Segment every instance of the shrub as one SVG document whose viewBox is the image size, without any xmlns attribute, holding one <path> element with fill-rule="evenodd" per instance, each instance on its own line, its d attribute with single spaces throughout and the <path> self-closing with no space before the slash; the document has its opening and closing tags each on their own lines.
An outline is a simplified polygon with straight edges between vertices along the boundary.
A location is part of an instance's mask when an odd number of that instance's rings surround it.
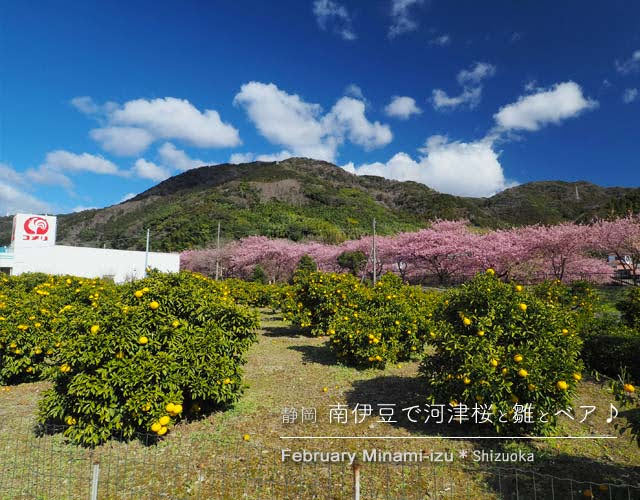
<svg viewBox="0 0 640 500">
<path fill-rule="evenodd" d="M 250 277 L 250 281 L 259 283 L 264 284 L 268 283 L 268 279 L 267 275 L 262 266 L 258 264 L 253 269 Z"/>
<path fill-rule="evenodd" d="M 115 291 L 114 285 L 97 279 L 84 279 L 67 276 L 48 276 L 38 273 L 2 279 L 0 283 L 0 383 L 13 384 L 42 379 L 47 358 L 53 354 L 63 339 L 63 334 L 60 328 L 70 314 L 80 314 L 81 310 L 92 307 L 97 297 L 113 295 Z"/>
<path fill-rule="evenodd" d="M 288 285 L 278 284 L 264 284 L 257 282 L 251 282 L 233 278 L 217 282 L 220 293 L 232 297 L 238 304 L 261 308 L 268 307 L 279 308 L 282 294 L 289 288 Z"/>
<path fill-rule="evenodd" d="M 618 377 L 625 369 L 633 380 L 640 381 L 640 331 L 632 328 L 623 323 L 613 315 L 605 315 L 592 321 L 583 332 L 584 344 L 582 352 L 584 362 L 590 368 L 613 378 Z"/>
<path fill-rule="evenodd" d="M 337 258 L 337 262 L 341 267 L 349 270 L 354 276 L 359 274 L 366 264 L 368 260 L 366 254 L 359 250 L 354 251 L 345 251 L 340 254 Z"/>
<path fill-rule="evenodd" d="M 334 316 L 327 332 L 331 335 L 330 346 L 338 358 L 350 365 L 383 368 L 386 364 L 408 359 L 420 355 L 432 327 L 431 317 L 437 298 L 437 294 L 423 292 L 420 288 L 404 285 L 399 277 L 388 272 L 377 283 L 369 297 L 358 307 L 344 308 Z"/>
<path fill-rule="evenodd" d="M 47 373 L 54 385 L 45 393 L 39 404 L 38 421 L 45 423 L 66 426 L 65 435 L 75 443 L 91 446 L 100 444 L 113 436 L 131 438 L 138 432 L 153 432 L 162 437 L 178 419 L 230 404 L 237 400 L 243 389 L 241 367 L 244 363 L 246 352 L 255 339 L 255 330 L 258 324 L 256 314 L 238 306 L 231 297 L 220 292 L 219 285 L 201 276 L 189 273 L 166 275 L 152 273 L 147 279 L 118 287 L 118 296 L 94 300 L 96 304 L 70 316 L 58 326 L 64 340 L 53 355 Z"/>
<path fill-rule="evenodd" d="M 576 319 L 564 309 L 549 301 L 540 300 L 531 291 L 519 286 L 502 282 L 490 270 L 485 274 L 478 275 L 470 282 L 449 292 L 434 315 L 437 324 L 431 341 L 435 348 L 435 354 L 424 358 L 420 369 L 428 381 L 431 392 L 428 400 L 440 404 L 466 404 L 470 409 L 475 404 L 488 405 L 493 426 L 498 431 L 509 428 L 515 431 L 546 432 L 555 426 L 555 411 L 568 407 L 582 368 L 579 358 L 581 341 L 574 328 Z M 500 414 L 508 417 L 513 414 L 515 404 L 532 404 L 534 423 L 499 422 Z M 547 416 L 548 423 L 539 421 L 544 412 Z"/>
<path fill-rule="evenodd" d="M 616 304 L 616 308 L 621 312 L 621 316 L 626 325 L 640 329 L 640 287 L 630 287 L 625 293 L 622 299 Z"/>
<path fill-rule="evenodd" d="M 348 274 L 314 272 L 298 274 L 295 277 L 291 292 L 286 295 L 282 305 L 285 318 L 291 321 L 294 325 L 307 329 L 314 335 L 327 335 L 331 321 L 343 308 L 358 309 L 370 295 L 371 291 L 358 280 L 355 276 Z"/>
<path fill-rule="evenodd" d="M 317 271 L 318 267 L 316 262 L 309 254 L 304 254 L 300 259 L 295 270 L 301 272 L 313 272 Z"/>
</svg>

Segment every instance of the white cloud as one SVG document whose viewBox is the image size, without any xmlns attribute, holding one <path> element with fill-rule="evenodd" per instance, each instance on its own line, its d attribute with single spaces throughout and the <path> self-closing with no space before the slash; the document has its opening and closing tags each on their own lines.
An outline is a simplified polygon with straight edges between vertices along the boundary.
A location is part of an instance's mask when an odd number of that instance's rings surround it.
<svg viewBox="0 0 640 500">
<path fill-rule="evenodd" d="M 29 169 L 25 172 L 25 176 L 31 181 L 40 184 L 59 186 L 63 187 L 69 190 L 73 187 L 73 183 L 70 178 L 62 173 L 58 170 L 44 164 L 34 169 Z"/>
<path fill-rule="evenodd" d="M 627 88 L 624 92 L 622 98 L 624 103 L 631 103 L 637 100 L 639 92 L 637 88 Z"/>
<path fill-rule="evenodd" d="M 136 155 L 147 149 L 147 148 L 154 140 L 153 135 L 144 129 L 136 127 L 129 127 L 109 126 L 111 127 L 98 128 L 90 131 L 90 137 L 101 144 L 102 149 L 117 155 L 126 156 L 131 156 Z"/>
<path fill-rule="evenodd" d="M 98 113 L 99 109 L 98 105 L 94 102 L 92 98 L 88 96 L 79 96 L 71 99 L 71 104 L 77 109 L 83 113 L 87 114 L 91 114 Z"/>
<path fill-rule="evenodd" d="M 88 115 L 94 115 L 107 113 L 117 108 L 117 103 L 109 101 L 102 105 L 97 104 L 90 96 L 83 96 L 79 97 L 75 97 L 70 101 L 72 105 L 81 112 Z"/>
<path fill-rule="evenodd" d="M 152 180 L 158 182 L 162 181 L 170 177 L 170 171 L 166 168 L 141 158 L 139 158 L 135 163 L 132 170 L 138 177 Z"/>
<path fill-rule="evenodd" d="M 276 153 L 270 154 L 264 154 L 256 155 L 250 152 L 246 153 L 235 153 L 230 156 L 229 163 L 234 164 L 251 163 L 249 162 L 258 161 L 268 162 L 281 161 L 295 156 L 285 149 L 281 151 Z"/>
<path fill-rule="evenodd" d="M 64 150 L 56 150 L 47 154 L 43 163 L 36 168 L 31 168 L 25 171 L 24 177 L 32 182 L 42 184 L 61 186 L 71 191 L 74 182 L 66 174 L 70 172 L 88 172 L 103 175 L 115 175 L 125 177 L 129 175 L 129 172 L 120 170 L 117 165 L 101 156 L 87 153 L 78 154 L 69 152 Z"/>
<path fill-rule="evenodd" d="M 479 104 L 481 97 L 482 87 L 468 88 L 464 89 L 462 93 L 457 96 L 450 96 L 444 91 L 440 89 L 434 89 L 432 93 L 432 101 L 435 109 L 454 109 L 460 106 L 466 105 L 471 110 Z"/>
<path fill-rule="evenodd" d="M 158 139 L 180 139 L 199 147 L 208 148 L 237 146 L 241 143 L 238 130 L 222 121 L 218 112 L 214 110 L 206 110 L 202 113 L 187 100 L 169 97 L 150 100 L 140 99 L 126 102 L 123 106 L 110 113 L 110 121 L 115 124 L 144 128 Z"/>
<path fill-rule="evenodd" d="M 516 184 L 506 180 L 496 152 L 489 141 L 465 142 L 449 142 L 444 136 L 432 136 L 426 142 L 425 147 L 420 149 L 422 156 L 416 161 L 407 154 L 402 152 L 395 155 L 386 163 L 375 163 L 362 165 L 356 168 L 351 162 L 342 167 L 346 170 L 359 175 L 375 175 L 403 181 L 409 180 L 423 183 L 441 192 L 464 196 L 487 197 Z"/>
<path fill-rule="evenodd" d="M 29 179 L 21 173 L 13 169 L 10 165 L 0 162 L 0 215 L 19 212 L 49 212 L 51 208 L 49 204 L 24 191 L 23 188 L 30 184 Z"/>
<path fill-rule="evenodd" d="M 233 153 L 229 159 L 229 163 L 234 164 L 238 164 L 249 163 L 255 160 L 255 156 L 253 153 L 250 152 L 246 153 Z"/>
<path fill-rule="evenodd" d="M 87 210 L 94 210 L 98 208 L 99 207 L 91 206 L 85 206 L 79 205 L 75 207 L 71 210 L 75 213 L 80 212 Z"/>
<path fill-rule="evenodd" d="M 463 69 L 458 73 L 457 78 L 458 83 L 463 86 L 476 85 L 480 83 L 481 81 L 494 75 L 496 70 L 495 66 L 488 63 L 481 62 L 477 62 L 468 69 L 469 70 Z"/>
<path fill-rule="evenodd" d="M 332 30 L 345 40 L 355 40 L 357 37 L 353 29 L 351 18 L 346 8 L 338 2 L 331 0 L 315 0 L 313 4 L 313 12 L 321 29 L 325 30 L 330 26 Z"/>
<path fill-rule="evenodd" d="M 327 131 L 331 134 L 339 138 L 346 135 L 352 143 L 359 145 L 368 150 L 387 145 L 392 141 L 393 135 L 388 125 L 383 125 L 377 121 L 371 122 L 365 117 L 365 105 L 362 101 L 349 97 L 342 97 L 333 107 L 330 113 L 324 117 L 323 122 Z"/>
<path fill-rule="evenodd" d="M 413 6 L 422 4 L 424 0 L 391 0 L 391 14 L 392 22 L 388 34 L 389 38 L 393 38 L 404 33 L 413 31 L 418 28 L 418 23 L 410 13 L 410 8 Z"/>
<path fill-rule="evenodd" d="M 0 161 L 0 178 L 7 182 L 7 183 L 24 185 L 26 182 L 22 174 L 16 171 L 9 165 Z"/>
<path fill-rule="evenodd" d="M 136 195 L 136 193 L 127 193 L 120 199 L 118 203 L 123 203 L 135 197 Z"/>
<path fill-rule="evenodd" d="M 323 116 L 321 107 L 317 104 L 307 103 L 297 95 L 284 92 L 272 83 L 250 82 L 243 85 L 234 99 L 234 103 L 243 107 L 261 134 L 272 143 L 281 145 L 296 155 L 330 161 L 334 160 L 338 146 L 347 138 L 352 142 L 368 149 L 387 144 L 393 138 L 389 127 L 378 122 L 370 122 L 364 115 L 365 105 L 362 101 L 349 97 L 343 97 L 334 105 L 331 111 Z"/>
<path fill-rule="evenodd" d="M 172 143 L 166 142 L 157 150 L 164 166 L 175 168 L 179 170 L 184 171 L 203 166 L 207 163 L 199 159 L 192 159 L 182 150 L 177 149 Z"/>
<path fill-rule="evenodd" d="M 451 42 L 451 36 L 447 34 L 443 34 L 443 35 L 438 36 L 430 40 L 429 44 L 443 47 L 449 45 Z"/>
<path fill-rule="evenodd" d="M 540 91 L 536 93 L 520 97 L 517 102 L 503 106 L 494 116 L 498 127 L 502 130 L 522 130 L 535 131 L 550 123 L 559 123 L 568 118 L 574 117 L 587 110 L 592 109 L 598 105 L 597 101 L 591 100 L 585 97 L 580 86 L 573 81 L 556 84 L 549 89 Z"/>
<path fill-rule="evenodd" d="M 49 204 L 37 198 L 10 184 L 4 180 L 0 180 L 0 214 L 13 214 L 20 212 L 48 213 L 52 211 Z"/>
<path fill-rule="evenodd" d="M 197 147 L 208 148 L 232 147 L 241 144 L 238 130 L 231 125 L 222 121 L 217 111 L 208 109 L 200 111 L 187 100 L 170 97 L 151 99 L 139 99 L 128 101 L 121 105 L 111 102 L 101 105 L 96 104 L 91 98 L 86 96 L 72 99 L 72 104 L 83 113 L 96 116 L 104 126 L 91 131 L 90 136 L 102 145 L 104 149 L 115 154 L 132 155 L 141 153 L 155 140 L 171 139 L 182 140 Z"/>
<path fill-rule="evenodd" d="M 405 96 L 393 96 L 389 104 L 385 107 L 385 111 L 388 116 L 404 119 L 408 119 L 411 115 L 422 113 L 422 110 L 417 106 L 415 101 L 413 98 Z"/>
<path fill-rule="evenodd" d="M 640 71 L 640 49 L 634 51 L 629 59 L 625 60 L 621 62 L 617 60 L 615 62 L 615 66 L 618 72 L 625 74 Z"/>
<path fill-rule="evenodd" d="M 488 63 L 480 62 L 475 62 L 470 68 L 461 70 L 456 77 L 457 81 L 463 88 L 462 92 L 456 96 L 451 96 L 442 89 L 434 89 L 432 92 L 432 101 L 434 108 L 438 110 L 449 109 L 454 109 L 463 106 L 473 109 L 480 103 L 483 87 L 481 82 L 495 74 L 495 66 Z"/>
<path fill-rule="evenodd" d="M 127 176 L 126 172 L 122 171 L 112 162 L 99 155 L 94 155 L 87 153 L 77 154 L 62 150 L 57 150 L 46 154 L 44 165 L 53 169 L 57 169 L 61 171 L 69 171 L 80 172 L 84 171 L 98 174 Z"/>
<path fill-rule="evenodd" d="M 353 97 L 362 101 L 366 102 L 366 100 L 363 93 L 361 88 L 357 85 L 352 83 L 345 88 L 344 95 L 348 96 Z"/>
<path fill-rule="evenodd" d="M 244 107 L 250 119 L 255 125 L 260 133 L 270 142 L 283 145 L 297 154 L 318 159 L 333 160 L 337 144 L 328 139 L 319 118 L 322 108 L 318 105 L 305 102 L 296 94 L 291 95 L 281 90 L 273 83 L 267 84 L 253 81 L 243 85 L 240 91 L 234 98 L 234 103 Z"/>
</svg>

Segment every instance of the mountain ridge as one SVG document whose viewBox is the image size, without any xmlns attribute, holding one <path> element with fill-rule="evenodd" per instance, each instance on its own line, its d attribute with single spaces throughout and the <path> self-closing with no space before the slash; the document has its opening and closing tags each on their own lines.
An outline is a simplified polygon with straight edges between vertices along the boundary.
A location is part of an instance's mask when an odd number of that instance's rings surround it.
<svg viewBox="0 0 640 500">
<path fill-rule="evenodd" d="M 133 249 L 143 248 L 145 228 L 152 228 L 152 250 L 177 251 L 211 244 L 214 240 L 218 221 L 222 224 L 223 239 L 228 240 L 256 234 L 300 240 L 313 239 L 333 243 L 370 234 L 371 219 L 376 218 L 378 231 L 383 235 L 423 228 L 436 218 L 449 219 L 467 218 L 478 227 L 502 228 L 526 224 L 553 224 L 566 221 L 587 222 L 595 218 L 640 211 L 640 188 L 604 187 L 584 181 L 538 181 L 512 187 L 487 198 L 464 197 L 441 193 L 423 184 L 412 181 L 398 181 L 375 176 L 356 176 L 331 163 L 305 158 L 292 158 L 277 162 L 258 162 L 204 166 L 189 170 L 163 181 L 128 200 L 105 208 L 60 215 L 58 219 L 58 243 Z M 0 244 L 7 244 L 10 238 L 11 217 L 0 218 Z"/>
</svg>

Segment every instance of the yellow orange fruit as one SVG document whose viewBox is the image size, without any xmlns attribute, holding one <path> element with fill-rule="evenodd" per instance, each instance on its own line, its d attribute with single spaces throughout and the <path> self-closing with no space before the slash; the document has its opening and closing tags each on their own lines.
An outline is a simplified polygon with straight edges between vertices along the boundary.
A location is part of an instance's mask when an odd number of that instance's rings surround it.
<svg viewBox="0 0 640 500">
<path fill-rule="evenodd" d="M 156 433 L 162 428 L 162 425 L 158 422 L 152 423 L 151 430 Z"/>
<path fill-rule="evenodd" d="M 522 362 L 523 358 L 524 357 L 520 354 L 515 354 L 513 358 L 516 363 L 518 363 Z"/>
<path fill-rule="evenodd" d="M 527 310 L 527 305 L 525 303 L 521 303 L 520 302 L 519 307 L 523 312 Z"/>
<path fill-rule="evenodd" d="M 157 433 L 160 437 L 161 436 L 165 434 L 166 434 L 167 430 L 168 430 L 167 427 L 164 426 L 163 425 Z"/>
<path fill-rule="evenodd" d="M 635 388 L 632 384 L 628 383 L 627 383 L 625 384 L 624 384 L 623 388 L 625 392 L 631 393 L 635 392 Z"/>
<path fill-rule="evenodd" d="M 498 360 L 495 359 L 491 359 L 490 361 L 490 365 L 494 367 L 497 367 L 498 365 Z"/>
<path fill-rule="evenodd" d="M 175 409 L 174 406 L 176 406 L 172 403 L 168 403 L 165 408 L 167 412 L 172 413 L 174 413 Z"/>
<path fill-rule="evenodd" d="M 558 389 L 563 391 L 568 389 L 568 385 L 565 381 L 561 380 L 557 382 L 556 386 Z"/>
<path fill-rule="evenodd" d="M 166 415 L 160 418 L 158 422 L 159 422 L 161 426 L 166 426 L 170 421 L 170 417 Z"/>
<path fill-rule="evenodd" d="M 520 369 L 518 372 L 518 375 L 521 377 L 527 377 L 528 375 L 528 371 L 524 369 Z"/>
<path fill-rule="evenodd" d="M 140 336 L 138 340 L 139 344 L 144 345 L 146 345 L 148 342 L 148 338 L 145 336 Z"/>
<path fill-rule="evenodd" d="M 244 434 L 243 436 L 243 440 L 245 441 L 249 441 L 250 439 L 250 438 L 249 434 Z"/>
<path fill-rule="evenodd" d="M 99 325 L 92 325 L 90 329 L 90 331 L 92 334 L 96 334 L 98 333 L 100 329 Z"/>
<path fill-rule="evenodd" d="M 471 319 L 465 317 L 464 319 L 463 317 L 463 321 L 464 325 L 469 326 L 471 323 L 472 322 Z"/>
<path fill-rule="evenodd" d="M 580 381 L 582 377 L 580 373 L 574 373 L 573 376 L 574 380 L 579 381 Z"/>
<path fill-rule="evenodd" d="M 138 290 L 134 292 L 134 296 L 137 298 L 141 298 L 143 296 L 143 292 L 140 290 Z"/>
<path fill-rule="evenodd" d="M 150 309 L 155 310 L 157 310 L 159 307 L 159 303 L 156 301 L 151 301 L 149 305 Z"/>
</svg>

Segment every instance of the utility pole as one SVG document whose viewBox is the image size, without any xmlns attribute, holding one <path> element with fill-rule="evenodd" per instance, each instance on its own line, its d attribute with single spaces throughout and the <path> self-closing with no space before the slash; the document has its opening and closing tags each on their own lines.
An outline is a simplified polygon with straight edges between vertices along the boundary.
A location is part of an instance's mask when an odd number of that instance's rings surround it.
<svg viewBox="0 0 640 500">
<path fill-rule="evenodd" d="M 373 234 L 372 243 L 373 251 L 372 249 L 373 265 L 373 284 L 375 285 L 377 278 L 377 270 L 376 247 L 375 239 L 376 235 L 376 221 L 374 217 L 373 222 Z"/>
<path fill-rule="evenodd" d="M 221 226 L 220 222 L 218 222 L 217 231 L 216 253 L 216 259 L 215 278 L 216 282 L 219 278 L 219 274 L 220 268 L 219 263 L 220 241 L 220 236 Z"/>
<path fill-rule="evenodd" d="M 150 240 L 150 230 L 149 228 L 147 229 L 146 240 L 145 263 L 144 268 L 144 277 L 148 276 L 147 275 L 148 263 L 149 248 Z"/>
</svg>

